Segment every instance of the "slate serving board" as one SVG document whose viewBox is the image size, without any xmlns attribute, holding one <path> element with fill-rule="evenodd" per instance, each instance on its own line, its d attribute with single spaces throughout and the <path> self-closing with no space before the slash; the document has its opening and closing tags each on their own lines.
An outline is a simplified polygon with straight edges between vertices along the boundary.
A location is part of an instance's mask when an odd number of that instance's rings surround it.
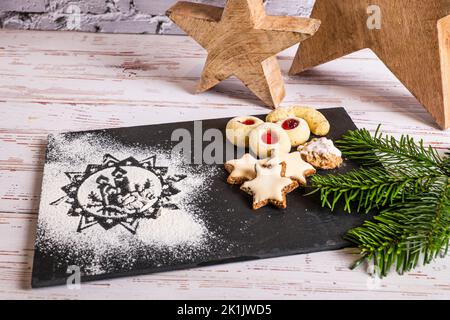
<svg viewBox="0 0 450 320">
<path fill-rule="evenodd" d="M 269 206 L 254 212 L 251 208 L 251 198 L 237 187 L 226 184 L 227 174 L 220 163 L 215 176 L 210 177 L 208 194 L 197 197 L 194 191 L 191 196 L 196 203 L 196 209 L 194 213 L 214 236 L 204 247 L 194 250 L 187 256 L 180 256 L 179 251 L 190 251 L 187 245 L 177 249 L 169 247 L 140 246 L 136 249 L 131 263 L 125 263 L 120 247 L 109 249 L 109 257 L 85 257 L 90 252 L 72 246 L 62 245 L 64 233 L 54 236 L 43 216 L 49 217 L 47 210 L 54 210 L 70 223 L 80 218 L 75 214 L 66 214 L 68 210 L 67 204 L 59 207 L 50 206 L 44 193 L 50 183 L 44 178 L 36 245 L 32 278 L 32 287 L 40 287 L 65 284 L 69 275 L 67 267 L 75 265 L 81 268 L 81 282 L 93 280 L 158 272 L 230 262 L 340 249 L 351 245 L 342 238 L 349 229 L 359 226 L 370 217 L 363 215 L 348 215 L 339 207 L 333 214 L 329 210 L 321 207 L 318 196 L 305 196 L 305 190 L 298 189 L 287 196 L 288 208 L 284 211 Z M 98 135 L 116 142 L 120 146 L 131 146 L 144 149 L 148 147 L 169 150 L 177 143 L 170 140 L 173 130 L 183 128 L 194 134 L 194 122 L 177 123 L 85 132 L 68 133 L 63 136 L 68 140 L 79 139 L 86 135 Z M 343 108 L 321 110 L 330 121 L 332 127 L 329 137 L 334 140 L 338 139 L 349 130 L 353 130 L 357 128 Z M 47 154 L 44 175 L 48 174 L 49 167 L 56 162 L 64 168 L 65 160 L 55 159 L 53 149 L 61 147 L 55 139 L 50 139 Z M 217 128 L 223 131 L 229 119 L 202 120 L 202 131 Z M 336 172 L 344 172 L 356 168 L 356 164 L 346 159 L 344 166 Z M 94 260 L 101 263 L 101 270 L 93 271 L 90 265 Z M 207 165 L 192 165 L 193 172 L 201 172 Z M 64 173 L 72 172 L 72 161 L 67 161 Z M 77 231 L 82 238 L 90 230 Z M 128 241 L 132 241 L 133 234 L 129 232 Z M 98 153 L 102 154 L 105 150 L 99 148 Z M 109 232 L 120 225 L 104 231 Z M 75 230 L 70 230 L 71 235 L 75 235 Z M 56 199 L 60 196 L 51 194 Z M 205 146 L 210 142 L 202 142 Z"/>
</svg>

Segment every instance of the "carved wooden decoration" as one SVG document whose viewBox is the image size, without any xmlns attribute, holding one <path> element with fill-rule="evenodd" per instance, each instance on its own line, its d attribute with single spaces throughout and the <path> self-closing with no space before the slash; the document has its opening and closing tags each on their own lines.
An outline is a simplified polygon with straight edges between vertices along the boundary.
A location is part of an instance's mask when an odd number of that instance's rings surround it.
<svg viewBox="0 0 450 320">
<path fill-rule="evenodd" d="M 371 48 L 385 64 L 425 107 L 433 116 L 441 128 L 446 129 L 450 127 L 450 0 L 317 0 L 311 18 L 322 19 L 322 27 L 313 38 L 301 44 L 290 72 L 296 74 L 313 67 L 338 58 L 364 48 Z"/>
<path fill-rule="evenodd" d="M 306 18 L 266 16 L 263 0 L 228 0 L 225 8 L 187 2 L 179 2 L 167 11 L 167 15 L 182 29 L 208 51 L 208 56 L 197 92 L 203 92 L 213 87 L 223 80 L 231 76 L 236 76 L 257 96 L 268 106 L 278 107 L 285 95 L 284 84 L 280 69 L 275 55 L 280 52 L 312 36 L 320 26 L 320 21 Z"/>
</svg>

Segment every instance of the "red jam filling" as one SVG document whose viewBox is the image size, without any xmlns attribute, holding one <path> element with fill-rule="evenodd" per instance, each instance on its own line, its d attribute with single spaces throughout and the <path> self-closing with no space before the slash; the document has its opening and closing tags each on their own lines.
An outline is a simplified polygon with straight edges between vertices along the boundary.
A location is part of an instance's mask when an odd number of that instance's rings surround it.
<svg viewBox="0 0 450 320">
<path fill-rule="evenodd" d="M 262 136 L 262 141 L 266 144 L 270 145 L 278 143 L 279 139 L 277 133 L 273 131 L 269 130 L 267 130 Z"/>
<path fill-rule="evenodd" d="M 288 119 L 282 123 L 282 128 L 285 130 L 292 130 L 298 127 L 299 125 L 299 121 L 295 119 Z"/>
<path fill-rule="evenodd" d="M 250 126 L 255 124 L 255 121 L 252 119 L 246 119 L 245 121 L 241 121 L 242 124 Z"/>
</svg>

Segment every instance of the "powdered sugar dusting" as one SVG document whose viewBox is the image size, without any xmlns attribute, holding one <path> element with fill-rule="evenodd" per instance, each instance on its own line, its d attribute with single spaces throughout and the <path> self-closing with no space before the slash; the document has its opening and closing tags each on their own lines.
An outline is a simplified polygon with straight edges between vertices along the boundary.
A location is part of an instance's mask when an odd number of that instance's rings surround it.
<svg viewBox="0 0 450 320">
<path fill-rule="evenodd" d="M 145 243 L 156 244 L 173 247 L 182 244 L 192 244 L 190 245 L 201 243 L 207 231 L 204 225 L 193 217 L 191 214 L 181 210 L 171 211 L 163 209 L 159 218 L 154 220 L 145 220 L 141 222 L 136 234 L 137 237 Z"/>
<path fill-rule="evenodd" d="M 64 134 L 51 136 L 44 175 L 36 245 L 44 254 L 67 257 L 60 264 L 68 263 L 81 266 L 85 275 L 97 275 L 119 270 L 123 271 L 148 262 L 155 266 L 171 264 L 175 261 L 188 261 L 209 251 L 211 246 L 216 245 L 219 240 L 208 229 L 207 221 L 202 216 L 203 212 L 197 205 L 196 200 L 209 193 L 211 178 L 218 173 L 216 167 L 206 165 L 200 170 L 184 166 L 181 159 L 171 157 L 170 152 L 159 147 L 146 147 L 138 145 L 125 145 L 99 133 L 89 133 L 77 135 Z M 110 154 L 118 159 L 125 159 L 131 156 L 140 161 L 155 155 L 157 166 L 169 168 L 167 175 L 186 175 L 186 178 L 176 183 L 176 188 L 181 191 L 170 199 L 179 209 L 161 208 L 157 219 L 141 219 L 135 235 L 118 225 L 106 230 L 99 225 L 95 225 L 77 233 L 80 217 L 67 215 L 71 205 L 64 202 L 57 205 L 49 205 L 66 194 L 60 189 L 69 182 L 66 172 L 83 172 L 89 164 L 101 164 L 105 154 Z"/>
</svg>

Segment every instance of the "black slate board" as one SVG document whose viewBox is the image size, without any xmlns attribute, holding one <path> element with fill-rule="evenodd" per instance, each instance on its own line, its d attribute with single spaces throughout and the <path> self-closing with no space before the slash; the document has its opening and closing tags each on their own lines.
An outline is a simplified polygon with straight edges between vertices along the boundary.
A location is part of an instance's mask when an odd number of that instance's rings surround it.
<svg viewBox="0 0 450 320">
<path fill-rule="evenodd" d="M 218 174 L 212 178 L 209 195 L 197 199 L 194 193 L 191 198 L 197 202 L 195 213 L 216 236 L 216 240 L 210 239 L 207 248 L 194 252 L 188 256 L 179 258 L 168 248 L 160 251 L 151 246 L 137 250 L 132 263 L 123 264 L 123 253 L 111 247 L 110 258 L 101 257 L 102 272 L 89 271 L 92 257 L 87 258 L 84 250 L 82 258 L 76 249 L 60 245 L 61 237 L 53 237 L 52 230 L 47 228 L 41 216 L 50 207 L 48 203 L 41 203 L 32 279 L 32 287 L 40 287 L 65 284 L 68 276 L 67 268 L 72 265 L 78 265 L 81 269 L 81 280 L 85 281 L 158 272 L 252 259 L 256 259 L 339 249 L 350 246 L 342 237 L 350 229 L 360 225 L 370 217 L 362 215 L 349 215 L 339 209 L 332 213 L 327 209 L 321 208 L 318 196 L 304 196 L 305 190 L 296 190 L 288 196 L 288 209 L 282 210 L 271 207 L 266 207 L 255 212 L 251 208 L 251 200 L 248 195 L 240 191 L 238 186 L 231 186 L 225 183 L 227 175 L 222 165 L 218 165 Z M 118 145 L 129 146 L 154 147 L 168 150 L 176 143 L 171 141 L 171 134 L 176 129 L 184 128 L 193 134 L 194 122 L 178 123 L 84 132 L 68 133 L 64 135 L 66 139 L 79 139 L 86 135 L 96 135 L 116 141 Z M 330 121 L 332 126 L 329 138 L 336 140 L 348 131 L 357 128 L 343 108 L 321 110 Z M 212 128 L 224 129 L 229 119 L 202 120 L 202 132 Z M 50 138 L 46 161 L 46 167 L 61 160 L 54 157 L 52 150 L 59 147 L 55 139 Z M 344 166 L 337 172 L 344 172 L 358 167 L 347 159 Z M 201 172 L 204 165 L 192 166 L 194 172 Z M 72 172 L 71 162 L 68 160 L 66 172 Z M 75 215 L 67 214 L 67 219 L 80 219 Z M 43 192 L 49 187 L 44 178 Z M 58 210 L 67 211 L 67 206 L 61 206 Z M 185 247 L 181 250 L 190 250 Z"/>
</svg>

